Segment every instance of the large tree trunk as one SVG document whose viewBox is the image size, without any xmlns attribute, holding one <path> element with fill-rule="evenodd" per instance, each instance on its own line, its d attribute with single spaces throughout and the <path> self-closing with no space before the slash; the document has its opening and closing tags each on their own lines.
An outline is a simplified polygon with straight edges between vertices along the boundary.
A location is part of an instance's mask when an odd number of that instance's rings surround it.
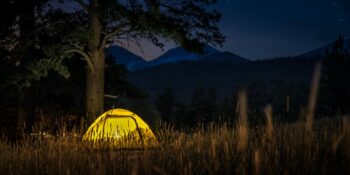
<svg viewBox="0 0 350 175">
<path fill-rule="evenodd" d="M 104 84 L 105 62 L 103 50 L 102 52 L 98 52 L 94 53 L 92 59 L 95 71 L 93 73 L 89 68 L 87 71 L 86 97 L 87 119 L 88 124 L 91 124 L 97 116 L 103 112 L 104 104 Z"/>
<path fill-rule="evenodd" d="M 34 125 L 35 115 L 34 92 L 32 87 L 25 87 L 19 90 L 18 108 L 17 129 L 17 138 L 20 139 L 24 133 L 30 133 L 32 128 L 33 123 Z M 35 14 L 34 16 L 35 2 L 33 1 L 23 1 L 18 3 L 20 9 L 19 18 L 19 34 L 22 36 L 20 37 L 28 39 L 29 35 L 35 30 Z M 23 46 L 31 53 L 32 53 L 32 48 L 27 46 Z M 27 56 L 22 54 L 20 57 L 24 60 Z"/>
<path fill-rule="evenodd" d="M 19 93 L 18 110 L 17 128 L 16 135 L 16 139 L 21 139 L 25 136 L 23 134 L 32 132 L 32 127 L 35 121 L 35 113 L 34 96 L 33 92 L 31 88 L 25 88 Z"/>
<path fill-rule="evenodd" d="M 98 0 L 93 0 L 90 2 L 89 13 L 89 22 L 90 20 L 89 29 L 89 35 L 88 48 L 90 52 L 90 57 L 92 66 L 88 66 L 87 74 L 86 95 L 86 101 L 87 123 L 89 124 L 99 115 L 103 112 L 104 104 L 104 78 L 105 68 L 104 47 L 101 43 L 101 33 L 102 25 L 98 15 Z"/>
</svg>

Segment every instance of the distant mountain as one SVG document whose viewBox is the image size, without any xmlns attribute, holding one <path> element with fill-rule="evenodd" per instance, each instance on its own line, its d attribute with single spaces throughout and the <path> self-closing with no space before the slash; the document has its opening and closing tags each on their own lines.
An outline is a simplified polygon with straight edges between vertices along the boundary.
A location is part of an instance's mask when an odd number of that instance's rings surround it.
<svg viewBox="0 0 350 175">
<path fill-rule="evenodd" d="M 327 50 L 328 52 L 332 47 L 334 43 L 335 42 L 332 42 L 324 46 L 313 50 L 300 55 L 300 56 L 305 57 L 324 57 Z M 350 50 L 350 39 L 346 39 L 348 40 L 344 40 L 344 44 L 345 48 L 347 48 L 349 52 Z"/>
<path fill-rule="evenodd" d="M 139 68 L 144 66 L 147 62 L 143 58 L 132 53 L 126 49 L 122 47 L 114 45 L 106 49 L 106 56 L 111 56 L 116 60 L 117 64 L 123 64 L 131 71 L 139 69 Z"/>
<path fill-rule="evenodd" d="M 252 61 L 230 52 L 221 52 L 214 48 L 208 45 L 204 46 L 204 54 L 201 54 L 190 52 L 180 47 L 178 47 L 168 50 L 166 53 L 151 61 L 146 61 L 142 58 L 132 53 L 126 49 L 122 47 L 116 46 L 112 46 L 106 50 L 106 56 L 110 55 L 115 58 L 118 64 L 124 64 L 130 71 L 134 71 L 142 69 L 150 68 L 166 64 L 173 64 L 185 61 L 196 62 L 225 63 L 223 62 L 242 63 L 247 63 Z M 298 57 L 321 58 L 325 56 L 326 51 L 331 49 L 334 43 L 333 42 L 324 46 L 305 53 L 298 56 Z M 344 41 L 345 47 L 350 51 L 349 44 L 350 46 L 350 38 Z"/>
<path fill-rule="evenodd" d="M 128 74 L 128 80 L 148 93 L 150 98 L 154 99 L 161 90 L 166 87 L 171 87 L 180 101 L 189 101 L 193 92 L 197 87 L 211 88 L 215 89 L 219 97 L 229 97 L 233 95 L 232 92 L 237 89 L 248 85 L 257 84 L 257 88 L 272 88 L 274 85 L 282 82 L 288 84 L 306 84 L 310 82 L 312 73 L 314 69 L 315 60 L 311 59 L 296 58 L 264 60 L 260 61 L 251 61 L 240 58 L 240 62 L 236 62 L 232 61 L 228 62 L 224 58 L 221 62 L 219 58 L 215 60 L 213 54 L 213 58 L 205 58 L 200 61 L 184 62 L 180 62 L 172 64 L 166 64 L 157 66 L 152 68 L 133 71 Z M 232 55 L 224 52 L 224 55 Z M 213 60 L 218 61 L 213 64 Z"/>
<path fill-rule="evenodd" d="M 204 52 L 205 53 L 201 54 L 190 52 L 180 47 L 177 47 L 169 50 L 164 54 L 157 58 L 147 63 L 144 68 L 147 68 L 165 64 L 178 63 L 176 62 L 187 61 L 198 61 L 205 57 L 213 54 L 220 53 L 220 51 L 219 51 L 214 48 L 210 46 L 207 45 L 203 47 Z"/>
<path fill-rule="evenodd" d="M 202 62 L 220 63 L 229 62 L 240 63 L 244 63 L 251 62 L 251 61 L 238 55 L 234 54 L 230 52 L 224 51 L 226 52 L 220 52 L 214 53 L 205 57 L 200 60 Z"/>
<path fill-rule="evenodd" d="M 176 63 L 184 61 L 198 61 L 203 59 L 211 62 L 215 59 L 219 59 L 223 61 L 223 59 L 228 60 L 234 60 L 239 62 L 244 60 L 244 58 L 238 56 L 231 53 L 221 52 L 212 47 L 208 45 L 204 46 L 204 52 L 205 53 L 201 54 L 190 52 L 180 47 L 178 47 L 168 50 L 166 53 L 151 61 L 146 61 L 142 58 L 132 53 L 125 48 L 114 45 L 106 49 L 106 56 L 111 56 L 115 59 L 118 64 L 123 64 L 131 71 L 148 68 L 165 64 L 169 64 Z"/>
</svg>

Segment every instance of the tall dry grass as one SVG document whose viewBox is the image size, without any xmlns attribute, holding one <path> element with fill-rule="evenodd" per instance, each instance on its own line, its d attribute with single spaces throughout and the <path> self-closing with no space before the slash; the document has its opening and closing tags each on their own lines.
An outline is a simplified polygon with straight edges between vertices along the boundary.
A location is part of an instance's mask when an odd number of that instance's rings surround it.
<svg viewBox="0 0 350 175">
<path fill-rule="evenodd" d="M 265 131 L 267 139 L 272 140 L 273 138 L 274 129 L 273 122 L 273 113 L 272 106 L 270 105 L 268 105 L 264 110 L 266 118 L 266 127 Z"/>
<path fill-rule="evenodd" d="M 237 126 L 238 136 L 238 144 L 237 146 L 238 150 L 243 152 L 247 150 L 248 144 L 249 129 L 248 124 L 248 117 L 247 110 L 248 112 L 247 105 L 247 95 L 246 91 L 241 91 L 240 93 L 239 91 L 238 98 L 240 103 L 239 104 L 239 113 Z"/>
<path fill-rule="evenodd" d="M 308 131 L 312 131 L 314 116 L 314 112 L 316 107 L 317 97 L 320 82 L 321 72 L 322 67 L 321 63 L 317 63 L 315 67 L 311 84 L 310 92 L 309 101 L 307 112 L 306 121 L 306 128 Z"/>
<path fill-rule="evenodd" d="M 314 122 L 314 131 L 311 135 L 305 128 L 305 123 L 281 124 L 274 126 L 272 138 L 274 142 L 267 141 L 265 132 L 269 126 L 256 126 L 250 129 L 248 137 L 241 137 L 236 134 L 242 132 L 236 127 L 232 128 L 225 124 L 211 124 L 207 126 L 200 125 L 190 133 L 186 133 L 174 130 L 171 126 L 164 127 L 157 132 L 161 146 L 153 149 L 125 150 L 101 150 L 95 149 L 75 138 L 74 134 L 66 133 L 65 137 L 49 138 L 28 138 L 20 143 L 10 144 L 4 137 L 0 142 L 0 174 L 320 174 L 349 174 L 350 150 L 350 144 L 349 127 L 348 117 L 344 119 L 325 119 Z M 239 146 L 243 143 L 241 139 L 247 139 L 244 152 Z"/>
</svg>

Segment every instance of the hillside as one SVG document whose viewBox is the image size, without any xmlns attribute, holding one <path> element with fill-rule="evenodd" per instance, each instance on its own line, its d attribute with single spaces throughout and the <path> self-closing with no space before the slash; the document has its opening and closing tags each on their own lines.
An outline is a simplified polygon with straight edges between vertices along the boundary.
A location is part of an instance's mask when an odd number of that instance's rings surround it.
<svg viewBox="0 0 350 175">
<path fill-rule="evenodd" d="M 198 61 L 204 62 L 221 63 L 229 62 L 236 63 L 247 63 L 251 61 L 247 59 L 233 53 L 226 51 L 222 52 L 214 53 L 204 57 L 200 60 Z"/>
<path fill-rule="evenodd" d="M 300 56 L 305 57 L 321 57 L 325 56 L 326 52 L 332 49 L 332 47 L 334 43 L 335 42 L 332 42 L 322 47 L 314 49 L 315 50 L 312 50 L 300 55 Z M 348 40 L 344 40 L 344 46 L 349 52 L 350 50 L 350 39 L 346 39 Z"/>
<path fill-rule="evenodd" d="M 125 65 L 128 69 L 128 70 L 132 71 L 138 69 L 147 63 L 143 58 L 134 54 L 125 48 L 118 46 L 114 45 L 106 49 L 106 57 L 112 57 L 116 62 L 116 63 Z"/>
<path fill-rule="evenodd" d="M 288 59 L 277 59 L 261 61 L 249 62 L 182 62 L 174 64 L 163 65 L 148 69 L 131 72 L 128 77 L 130 81 L 149 93 L 150 97 L 153 98 L 165 87 L 171 87 L 179 98 L 181 100 L 187 101 L 195 89 L 199 87 L 211 88 L 215 89 L 220 97 L 224 97 L 232 95 L 232 92 L 240 87 L 256 83 L 268 86 L 280 82 L 292 84 L 305 83 L 309 83 L 311 75 L 313 71 L 315 61 L 311 59 L 286 58 Z"/>
<path fill-rule="evenodd" d="M 219 51 L 214 48 L 210 46 L 207 45 L 203 48 L 204 52 L 205 53 L 201 54 L 190 52 L 180 47 L 177 47 L 169 50 L 165 53 L 157 58 L 153 60 L 148 62 L 138 69 L 144 69 L 166 64 L 172 64 L 184 61 L 198 61 L 205 57 L 213 54 L 220 53 L 220 51 Z"/>
<path fill-rule="evenodd" d="M 173 64 L 186 61 L 190 61 L 197 62 L 195 61 L 208 62 L 217 62 L 215 63 L 224 62 L 234 62 L 239 63 L 248 62 L 251 61 L 238 55 L 234 54 L 230 52 L 222 52 L 210 46 L 206 45 L 203 49 L 204 49 L 204 53 L 202 54 L 190 52 L 180 47 L 178 47 L 168 50 L 167 52 L 155 59 L 150 61 L 146 61 L 142 58 L 132 53 L 126 49 L 122 47 L 116 46 L 112 46 L 106 50 L 106 56 L 112 57 L 119 64 L 124 64 L 128 69 L 130 71 L 152 68 L 158 66 L 168 64 Z"/>
</svg>

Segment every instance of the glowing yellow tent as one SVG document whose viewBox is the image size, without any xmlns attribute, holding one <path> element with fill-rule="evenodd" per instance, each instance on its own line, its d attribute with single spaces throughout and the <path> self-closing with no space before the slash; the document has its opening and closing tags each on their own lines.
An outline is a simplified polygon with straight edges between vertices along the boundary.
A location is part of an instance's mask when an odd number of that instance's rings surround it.
<svg viewBox="0 0 350 175">
<path fill-rule="evenodd" d="M 86 132 L 83 137 L 83 141 L 92 141 L 95 147 L 106 146 L 120 147 L 124 147 L 157 146 L 158 142 L 155 136 L 148 125 L 142 120 L 139 116 L 132 112 L 124 109 L 113 109 L 104 113 L 95 120 L 91 125 Z"/>
</svg>

